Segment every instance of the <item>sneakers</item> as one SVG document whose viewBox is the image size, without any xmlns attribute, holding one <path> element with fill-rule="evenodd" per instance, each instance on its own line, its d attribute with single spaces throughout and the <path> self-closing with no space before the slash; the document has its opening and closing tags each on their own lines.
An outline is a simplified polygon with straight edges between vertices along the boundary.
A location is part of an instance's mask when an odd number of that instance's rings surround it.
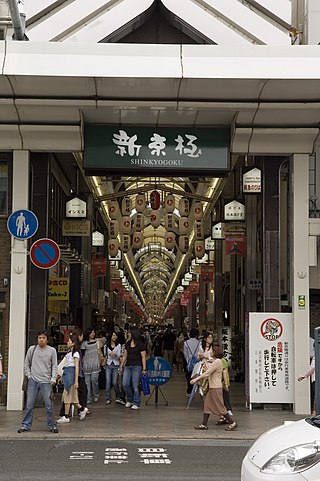
<svg viewBox="0 0 320 481">
<path fill-rule="evenodd" d="M 57 420 L 58 425 L 59 424 L 70 423 L 70 418 L 65 417 L 67 416 L 63 416 Z"/>
<path fill-rule="evenodd" d="M 18 429 L 19 430 L 16 432 L 21 433 L 29 432 L 29 429 L 28 429 L 24 427 L 20 427 L 22 428 Z"/>
<path fill-rule="evenodd" d="M 59 432 L 57 427 L 55 426 L 52 428 L 48 430 L 51 431 L 53 433 L 58 433 Z"/>
<path fill-rule="evenodd" d="M 107 404 L 111 404 L 111 400 L 107 400 L 106 399 L 105 404 L 109 405 Z"/>
<path fill-rule="evenodd" d="M 94 400 L 95 403 L 99 401 L 99 398 L 97 397 L 95 397 Z"/>
<path fill-rule="evenodd" d="M 84 420 L 88 412 L 88 408 L 86 407 L 81 411 L 79 413 L 79 420 L 82 421 Z"/>
<path fill-rule="evenodd" d="M 119 404 L 124 405 L 126 404 L 124 400 L 123 402 L 123 400 L 119 398 L 118 400 L 117 398 L 115 402 Z"/>
<path fill-rule="evenodd" d="M 133 410 L 139 410 L 140 408 L 140 407 L 136 405 L 132 405 L 131 408 Z"/>
<path fill-rule="evenodd" d="M 125 405 L 126 408 L 131 408 L 132 407 L 132 403 L 130 402 L 126 402 Z"/>
</svg>

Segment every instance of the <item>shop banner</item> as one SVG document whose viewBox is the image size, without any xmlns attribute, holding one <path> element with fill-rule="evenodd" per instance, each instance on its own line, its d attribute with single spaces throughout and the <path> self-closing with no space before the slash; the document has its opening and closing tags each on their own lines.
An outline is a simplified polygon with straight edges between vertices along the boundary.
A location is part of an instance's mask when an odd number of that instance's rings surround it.
<svg viewBox="0 0 320 481">
<path fill-rule="evenodd" d="M 234 255 L 245 256 L 246 252 L 246 236 L 240 233 L 238 234 L 225 235 L 226 255 Z"/>
<path fill-rule="evenodd" d="M 208 281 L 209 282 L 213 282 L 214 276 L 214 265 L 202 265 L 201 268 L 201 281 L 204 282 Z"/>
<path fill-rule="evenodd" d="M 210 174 L 229 171 L 230 165 L 230 128 L 205 128 L 201 129 L 183 128 L 162 128 L 133 126 L 122 126 L 124 127 L 101 125 L 85 125 L 85 142 L 84 167 L 86 172 L 98 172 L 102 170 L 104 173 L 129 172 L 133 174 L 150 174 L 167 171 L 167 175 L 182 172 L 188 173 L 193 172 Z"/>
<path fill-rule="evenodd" d="M 250 403 L 294 403 L 293 355 L 293 318 L 291 313 L 249 313 L 249 361 Z"/>
<path fill-rule="evenodd" d="M 104 277 L 106 276 L 107 268 L 107 259 L 105 258 L 95 258 L 93 259 L 92 260 L 92 273 L 94 277 Z"/>
<path fill-rule="evenodd" d="M 52 300 L 63 301 L 69 301 L 69 278 L 63 277 L 58 277 L 56 278 L 49 278 L 48 285 L 48 299 Z"/>
</svg>

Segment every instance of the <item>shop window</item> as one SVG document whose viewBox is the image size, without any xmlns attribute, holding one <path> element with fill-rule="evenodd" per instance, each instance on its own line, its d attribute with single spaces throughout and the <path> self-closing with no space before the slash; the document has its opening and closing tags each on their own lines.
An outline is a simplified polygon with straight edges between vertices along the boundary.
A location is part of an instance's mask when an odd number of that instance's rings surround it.
<svg viewBox="0 0 320 481">
<path fill-rule="evenodd" d="M 7 162 L 3 161 L 0 161 L 0 215 L 5 217 L 8 213 L 8 166 Z"/>
</svg>

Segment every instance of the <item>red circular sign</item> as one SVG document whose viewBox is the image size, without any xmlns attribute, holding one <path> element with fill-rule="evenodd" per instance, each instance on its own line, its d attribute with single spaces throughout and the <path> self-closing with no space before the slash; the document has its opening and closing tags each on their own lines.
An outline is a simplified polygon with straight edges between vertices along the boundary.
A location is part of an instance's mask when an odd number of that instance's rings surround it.
<svg viewBox="0 0 320 481">
<path fill-rule="evenodd" d="M 281 323 L 278 319 L 274 318 L 266 318 L 261 325 L 260 330 L 262 335 L 265 339 L 270 341 L 274 341 L 281 337 L 283 331 L 283 327 Z"/>
<path fill-rule="evenodd" d="M 57 264 L 60 258 L 60 249 L 58 245 L 53 240 L 46 238 L 41 238 L 33 243 L 30 249 L 30 258 L 33 264 L 37 267 L 43 269 L 47 269 L 52 267 Z"/>
</svg>

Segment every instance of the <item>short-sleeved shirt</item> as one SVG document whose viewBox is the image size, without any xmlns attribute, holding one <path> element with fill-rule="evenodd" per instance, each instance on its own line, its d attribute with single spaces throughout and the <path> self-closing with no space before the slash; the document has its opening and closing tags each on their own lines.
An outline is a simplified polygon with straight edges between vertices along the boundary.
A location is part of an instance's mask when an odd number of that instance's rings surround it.
<svg viewBox="0 0 320 481">
<path fill-rule="evenodd" d="M 75 351 L 77 352 L 72 353 L 72 351 L 68 351 L 65 357 L 66 357 L 65 366 L 63 367 L 75 367 L 74 358 L 76 358 L 80 359 L 80 355 L 79 352 Z"/>
<path fill-rule="evenodd" d="M 126 366 L 142 366 L 142 362 L 141 353 L 142 352 L 146 350 L 144 343 L 140 342 L 139 342 L 133 347 L 131 347 L 131 341 L 129 341 L 125 344 L 125 348 L 127 352 L 127 357 Z"/>
</svg>

